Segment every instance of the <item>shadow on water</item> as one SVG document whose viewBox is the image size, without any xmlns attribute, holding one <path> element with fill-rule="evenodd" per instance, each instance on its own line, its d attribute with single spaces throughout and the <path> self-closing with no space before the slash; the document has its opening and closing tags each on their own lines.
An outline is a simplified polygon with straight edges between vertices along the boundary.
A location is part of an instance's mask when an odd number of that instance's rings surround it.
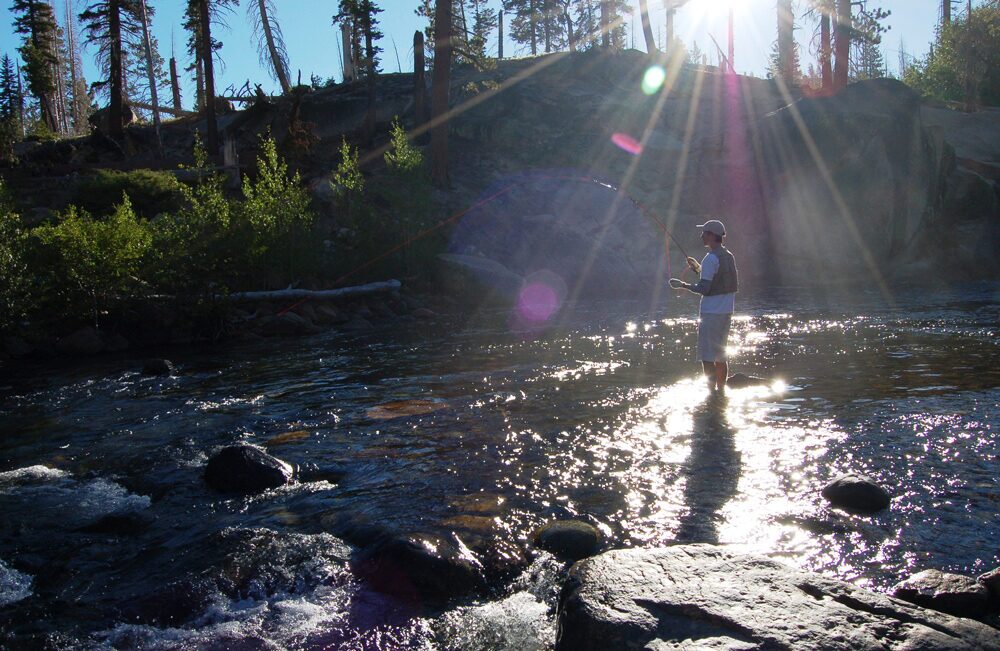
<svg viewBox="0 0 1000 651">
<path fill-rule="evenodd" d="M 736 495 L 741 471 L 741 456 L 735 445 L 735 429 L 729 424 L 726 414 L 727 400 L 725 396 L 710 396 L 692 412 L 693 425 L 690 455 L 685 465 L 686 484 L 682 495 L 687 511 L 680 520 L 676 536 L 677 542 L 718 544 L 719 540 L 718 526 L 722 518 L 720 511 Z"/>
</svg>

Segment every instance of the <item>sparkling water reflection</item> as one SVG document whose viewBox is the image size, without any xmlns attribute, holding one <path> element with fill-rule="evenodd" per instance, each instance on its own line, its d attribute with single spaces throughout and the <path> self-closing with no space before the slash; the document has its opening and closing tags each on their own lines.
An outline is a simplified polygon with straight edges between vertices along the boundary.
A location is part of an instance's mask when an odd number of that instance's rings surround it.
<svg viewBox="0 0 1000 651">
<path fill-rule="evenodd" d="M 506 648 L 544 648 L 552 643 L 556 568 L 536 572 L 543 580 L 499 586 L 495 601 L 464 605 L 428 621 L 386 602 L 350 577 L 334 558 L 326 570 L 294 563 L 283 571 L 294 579 L 269 592 L 214 595 L 208 607 L 178 628 L 121 621 L 112 605 L 152 592 L 181 576 L 217 574 L 233 564 L 226 530 L 277 531 L 279 548 L 321 546 L 335 523 L 376 524 L 394 531 L 456 536 L 473 550 L 500 559 L 517 559 L 535 527 L 554 518 L 579 517 L 599 525 L 614 546 L 649 546 L 691 541 L 727 544 L 881 590 L 916 570 L 932 567 L 971 574 L 996 567 L 1000 477 L 1000 302 L 992 286 L 975 295 L 941 296 L 932 304 L 921 294 L 893 308 L 852 299 L 850 311 L 803 300 L 759 300 L 742 305 L 731 343 L 734 370 L 768 378 L 767 385 L 730 390 L 724 399 L 711 398 L 692 361 L 696 326 L 689 303 L 646 317 L 634 305 L 576 306 L 547 319 L 546 329 L 511 332 L 507 315 L 492 312 L 361 335 L 334 334 L 176 357 L 177 377 L 143 378 L 134 359 L 109 359 L 70 369 L 47 367 L 0 382 L 0 508 L 8 525 L 0 539 L 0 560 L 8 575 L 21 578 L 14 608 L 51 613 L 39 627 L 105 645 L 208 646 L 231 638 L 260 638 L 286 648 L 396 648 Z M 237 441 L 256 443 L 293 464 L 330 471 L 335 478 L 310 480 L 246 500 L 211 494 L 200 477 L 212 448 Z M 869 474 L 894 494 L 890 509 L 871 518 L 830 510 L 818 493 L 829 479 L 846 470 Z M 85 530 L 108 513 L 148 515 L 136 532 L 109 538 Z M 68 612 L 54 608 L 67 599 L 89 606 Z M 44 510 L 32 501 L 46 495 Z"/>
</svg>

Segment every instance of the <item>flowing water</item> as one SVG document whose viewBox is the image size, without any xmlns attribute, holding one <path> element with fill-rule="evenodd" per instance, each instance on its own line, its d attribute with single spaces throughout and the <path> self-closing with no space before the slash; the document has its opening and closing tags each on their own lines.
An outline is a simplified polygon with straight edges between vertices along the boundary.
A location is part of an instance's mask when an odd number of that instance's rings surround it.
<svg viewBox="0 0 1000 651">
<path fill-rule="evenodd" d="M 1000 287 L 991 284 L 956 293 L 903 293 L 891 305 L 877 295 L 833 299 L 794 293 L 741 299 L 732 334 L 732 370 L 768 377 L 766 386 L 731 390 L 724 401 L 709 399 L 693 360 L 696 302 L 681 297 L 654 314 L 634 304 L 578 306 L 545 328 L 523 329 L 503 311 L 404 323 L 362 334 L 336 333 L 207 351 L 172 351 L 179 372 L 170 378 L 144 377 L 137 358 L 110 357 L 74 366 L 38 366 L 0 378 L 0 641 L 7 646 L 72 648 L 543 649 L 553 646 L 561 564 L 530 549 L 530 532 L 553 518 L 581 517 L 599 526 L 612 546 L 657 546 L 681 541 L 728 544 L 880 591 L 925 567 L 974 574 L 1000 565 Z M 424 611 L 379 594 L 350 570 L 351 546 L 334 536 L 348 522 L 403 533 L 454 535 L 480 554 L 526 558 L 519 572 L 493 586 L 492 597 Z M 216 447 L 240 441 L 268 446 L 269 452 L 303 468 L 323 469 L 327 475 L 244 499 L 213 493 L 202 480 L 206 459 Z M 818 493 L 826 482 L 846 470 L 867 473 L 893 493 L 890 509 L 864 518 L 830 509 Z M 379 404 L 419 399 L 426 413 L 387 419 Z"/>
</svg>

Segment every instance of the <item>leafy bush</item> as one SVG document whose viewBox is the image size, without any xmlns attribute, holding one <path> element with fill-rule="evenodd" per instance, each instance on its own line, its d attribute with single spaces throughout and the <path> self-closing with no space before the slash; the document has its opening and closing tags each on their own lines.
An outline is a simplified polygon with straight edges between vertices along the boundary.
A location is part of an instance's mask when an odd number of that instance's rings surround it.
<svg viewBox="0 0 1000 651">
<path fill-rule="evenodd" d="M 937 35 L 936 42 L 927 56 L 907 68 L 904 72 L 904 81 L 926 96 L 942 100 L 963 101 L 969 109 L 979 104 L 1000 105 L 1000 4 L 993 2 L 986 5 L 973 8 L 971 16 L 966 19 L 943 25 Z"/>
<path fill-rule="evenodd" d="M 28 306 L 28 281 L 25 254 L 26 233 L 22 226 L 20 218 L 14 211 L 5 187 L 0 181 L 0 331 L 8 328 L 24 316 Z"/>
<path fill-rule="evenodd" d="M 107 219 L 96 220 L 86 212 L 71 206 L 58 223 L 36 227 L 31 234 L 36 245 L 34 268 L 41 276 L 40 294 L 52 314 L 71 318 L 89 315 L 96 323 L 100 313 L 118 301 L 133 294 L 140 284 L 135 277 L 141 261 L 151 245 L 151 237 L 146 222 L 136 216 L 127 197 Z"/>
<path fill-rule="evenodd" d="M 213 289 L 220 290 L 240 275 L 241 270 L 235 267 L 234 259 L 242 244 L 236 241 L 231 231 L 233 204 L 224 194 L 224 176 L 209 172 L 207 154 L 196 138 L 194 153 L 195 165 L 192 169 L 197 172 L 200 180 L 192 186 L 181 185 L 180 190 L 183 200 L 183 207 L 172 213 L 162 214 L 151 222 L 153 245 L 147 258 L 148 275 L 159 290 L 171 294 L 203 294 Z"/>
<path fill-rule="evenodd" d="M 241 207 L 241 216 L 249 230 L 249 264 L 256 269 L 258 277 L 266 284 L 295 280 L 299 274 L 312 271 L 315 260 L 313 241 L 308 232 L 315 218 L 309 206 L 311 200 L 303 187 L 298 173 L 289 177 L 287 165 L 278 155 L 274 140 L 269 137 L 261 140 L 261 153 L 257 161 L 257 175 L 255 179 L 245 178 L 242 189 L 244 197 Z"/>
<path fill-rule="evenodd" d="M 77 187 L 73 204 L 94 215 L 104 215 L 113 212 L 116 206 L 121 203 L 123 195 L 127 195 L 134 210 L 137 214 L 150 218 L 162 213 L 174 211 L 182 206 L 184 198 L 183 185 L 170 173 L 143 169 L 125 172 L 113 170 L 99 170 L 92 176 L 82 181 Z"/>
</svg>

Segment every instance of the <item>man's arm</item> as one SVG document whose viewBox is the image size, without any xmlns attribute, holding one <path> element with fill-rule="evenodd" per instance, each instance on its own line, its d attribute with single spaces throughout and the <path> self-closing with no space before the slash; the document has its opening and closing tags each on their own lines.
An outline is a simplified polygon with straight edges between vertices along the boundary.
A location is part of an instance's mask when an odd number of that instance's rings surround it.
<svg viewBox="0 0 1000 651">
<path fill-rule="evenodd" d="M 702 295 L 707 294 L 711 287 L 712 280 L 718 269 L 718 261 L 715 256 L 709 255 L 703 261 L 701 268 L 701 276 L 697 283 L 686 283 L 677 279 L 671 279 L 669 285 L 675 289 L 684 289 Z"/>
</svg>

